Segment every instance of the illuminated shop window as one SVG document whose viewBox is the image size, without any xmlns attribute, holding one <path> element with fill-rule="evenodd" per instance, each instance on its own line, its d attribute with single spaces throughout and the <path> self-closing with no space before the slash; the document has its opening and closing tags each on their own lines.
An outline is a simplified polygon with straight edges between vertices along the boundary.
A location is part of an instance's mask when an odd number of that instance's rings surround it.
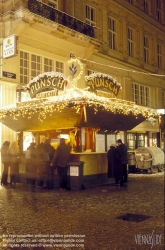
<svg viewBox="0 0 165 250">
<path fill-rule="evenodd" d="M 129 56 L 134 57 L 134 30 L 132 28 L 128 27 L 128 54 Z"/>
<path fill-rule="evenodd" d="M 158 62 L 158 67 L 161 68 L 162 68 L 162 45 L 161 44 L 157 44 L 157 54 L 158 52 L 157 56 Z"/>
<path fill-rule="evenodd" d="M 95 9 L 88 5 L 86 5 L 86 23 L 90 24 L 88 25 L 96 26 L 96 19 L 95 14 L 96 16 L 95 11 Z"/>
<path fill-rule="evenodd" d="M 116 35 L 117 37 L 116 32 L 116 20 L 112 19 L 114 18 L 109 17 L 108 22 L 109 39 L 109 47 L 114 50 L 116 50 Z"/>
<path fill-rule="evenodd" d="M 57 61 L 51 58 L 47 58 L 43 56 L 29 53 L 27 52 L 21 51 L 20 54 L 20 83 L 23 84 L 28 84 L 30 80 L 31 80 L 35 77 L 44 72 L 50 72 L 52 71 L 64 73 L 64 63 L 62 62 Z"/>
<path fill-rule="evenodd" d="M 143 147 L 145 146 L 145 142 L 146 138 L 145 139 L 145 134 L 132 133 L 128 133 L 127 135 L 127 139 L 128 149 L 130 150 L 134 150 L 138 148 L 139 147 Z"/>
<path fill-rule="evenodd" d="M 149 38 L 146 36 L 144 36 L 144 62 L 147 63 L 149 62 Z"/>
<path fill-rule="evenodd" d="M 134 83 L 132 83 L 132 97 L 134 102 L 139 105 L 148 106 L 149 108 L 150 104 L 149 101 L 150 97 L 149 99 L 150 95 L 150 88 L 145 86 Z"/>
</svg>

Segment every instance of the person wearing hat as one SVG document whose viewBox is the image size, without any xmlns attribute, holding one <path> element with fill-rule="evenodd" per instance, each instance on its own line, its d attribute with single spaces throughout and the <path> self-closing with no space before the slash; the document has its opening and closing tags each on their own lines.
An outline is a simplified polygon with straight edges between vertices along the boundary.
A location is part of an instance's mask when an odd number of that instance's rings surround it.
<svg viewBox="0 0 165 250">
<path fill-rule="evenodd" d="M 7 184 L 8 173 L 8 169 L 10 165 L 9 160 L 8 154 L 8 150 L 10 143 L 9 141 L 5 141 L 2 146 L 1 149 L 1 160 L 4 165 L 4 169 L 2 174 L 1 183 L 3 185 L 7 185 L 8 183 Z"/>
<path fill-rule="evenodd" d="M 117 142 L 117 149 L 121 155 L 121 162 L 123 166 L 123 178 L 121 184 L 122 185 L 124 184 L 122 183 L 127 183 L 127 165 L 128 161 L 127 156 L 127 148 L 125 144 L 121 142 L 123 141 L 120 139 L 118 139 Z"/>
<path fill-rule="evenodd" d="M 118 150 L 117 149 L 115 144 L 112 144 L 109 149 L 107 153 L 108 163 L 108 170 L 107 177 L 110 178 L 115 178 L 115 183 L 116 185 L 120 185 L 120 183 L 119 183 L 122 178 L 123 167 L 121 163 L 121 156 Z"/>
</svg>

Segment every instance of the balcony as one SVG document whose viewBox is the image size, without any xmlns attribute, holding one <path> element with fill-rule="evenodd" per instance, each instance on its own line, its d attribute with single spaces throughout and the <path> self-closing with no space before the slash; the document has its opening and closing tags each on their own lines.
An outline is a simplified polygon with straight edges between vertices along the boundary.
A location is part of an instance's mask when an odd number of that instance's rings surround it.
<svg viewBox="0 0 165 250">
<path fill-rule="evenodd" d="M 28 0 L 28 9 L 32 12 L 38 15 L 57 23 L 67 27 L 71 29 L 93 38 L 94 38 L 94 28 L 88 24 L 85 23 L 75 18 L 70 16 L 65 13 L 51 7 L 43 3 L 36 0 Z"/>
</svg>

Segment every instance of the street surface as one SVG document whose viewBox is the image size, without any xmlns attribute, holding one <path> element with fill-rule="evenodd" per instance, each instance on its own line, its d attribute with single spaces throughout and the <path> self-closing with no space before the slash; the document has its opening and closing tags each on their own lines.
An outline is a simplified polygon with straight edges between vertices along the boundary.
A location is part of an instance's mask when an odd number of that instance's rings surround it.
<svg viewBox="0 0 165 250">
<path fill-rule="evenodd" d="M 66 249 L 71 250 L 75 249 L 80 250 L 146 250 L 152 249 L 155 250 L 164 250 L 164 172 L 150 175 L 140 174 L 129 174 L 129 180 L 126 187 L 120 187 L 113 185 L 107 185 L 95 187 L 89 187 L 84 190 L 76 191 L 69 190 L 65 191 L 61 191 L 57 189 L 51 190 L 47 190 L 31 187 L 20 183 L 13 187 L 8 186 L 0 186 L 0 249 L 47 250 L 61 250 Z"/>
</svg>

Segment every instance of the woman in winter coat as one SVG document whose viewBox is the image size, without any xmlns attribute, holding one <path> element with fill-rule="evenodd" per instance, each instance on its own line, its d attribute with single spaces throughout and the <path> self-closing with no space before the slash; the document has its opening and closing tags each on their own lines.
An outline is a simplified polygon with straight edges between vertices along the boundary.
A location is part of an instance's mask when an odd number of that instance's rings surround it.
<svg viewBox="0 0 165 250">
<path fill-rule="evenodd" d="M 8 151 L 8 153 L 10 161 L 10 184 L 16 184 L 17 181 L 18 183 L 19 173 L 19 147 L 17 142 L 15 141 L 13 141 L 10 145 Z"/>
<path fill-rule="evenodd" d="M 3 185 L 7 185 L 8 183 L 7 184 L 8 173 L 8 169 L 10 165 L 9 160 L 8 154 L 8 150 L 10 143 L 9 141 L 5 141 L 2 146 L 1 149 L 1 160 L 4 165 L 4 169 L 2 175 L 1 184 Z"/>
<path fill-rule="evenodd" d="M 115 178 L 115 184 L 118 185 L 122 186 L 123 185 L 122 181 L 122 177 L 123 167 L 121 163 L 121 156 L 117 149 L 115 144 L 112 144 L 110 147 L 110 148 L 107 153 L 108 163 L 108 173 L 107 177 L 110 178 Z"/>
</svg>

